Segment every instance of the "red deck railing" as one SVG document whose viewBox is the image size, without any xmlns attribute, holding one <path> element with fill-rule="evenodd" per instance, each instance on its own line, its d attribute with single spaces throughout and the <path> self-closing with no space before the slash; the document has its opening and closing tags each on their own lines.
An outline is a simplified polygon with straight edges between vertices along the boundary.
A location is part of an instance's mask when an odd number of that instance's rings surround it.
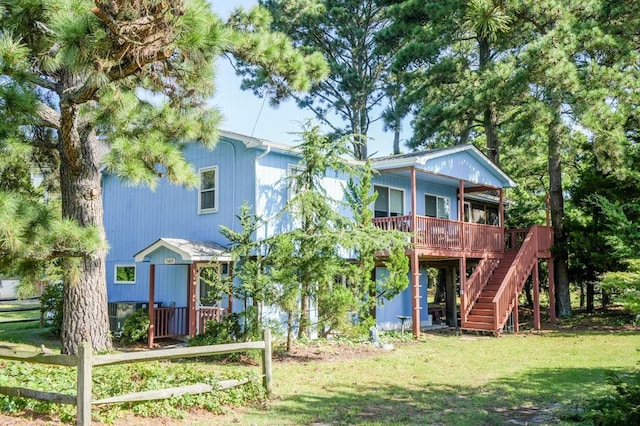
<svg viewBox="0 0 640 426">
<path fill-rule="evenodd" d="M 529 274 L 536 263 L 537 258 L 537 254 L 540 249 L 538 244 L 539 240 L 539 229 L 545 231 L 546 228 L 534 226 L 529 231 L 524 239 L 521 243 L 517 254 L 502 283 L 493 299 L 494 311 L 494 333 L 499 334 L 516 304 L 518 296 L 522 290 Z"/>
<path fill-rule="evenodd" d="M 500 261 L 495 259 L 482 258 L 471 275 L 466 281 L 465 297 L 462 298 L 463 304 L 461 308 L 463 324 L 467 319 L 467 317 L 479 296 L 483 288 L 488 281 L 495 268 L 499 265 Z"/>
<path fill-rule="evenodd" d="M 479 252 L 502 252 L 504 248 L 504 236 L 502 227 L 478 224 L 421 216 L 416 216 L 415 225 L 411 216 L 397 216 L 372 219 L 374 226 L 387 230 L 396 230 L 413 233 L 415 246 L 419 248 L 460 252 L 460 251 Z"/>
<path fill-rule="evenodd" d="M 187 328 L 186 317 L 187 307 L 162 307 L 155 309 L 155 329 L 154 338 L 162 338 L 183 336 L 188 334 Z"/>
<path fill-rule="evenodd" d="M 189 334 L 187 323 L 187 307 L 162 307 L 155 309 L 155 329 L 154 338 L 163 338 L 184 336 Z M 205 329 L 206 325 L 206 321 L 211 320 L 219 321 L 227 314 L 228 309 L 224 308 L 212 307 L 210 308 L 202 308 L 196 309 L 196 320 L 199 327 L 197 332 L 202 333 Z"/>
<path fill-rule="evenodd" d="M 224 308 L 214 307 L 207 308 L 200 308 L 196 309 L 196 319 L 198 326 L 198 332 L 203 333 L 206 328 L 206 322 L 212 320 L 221 321 L 223 317 L 227 314 L 228 309 Z"/>
</svg>

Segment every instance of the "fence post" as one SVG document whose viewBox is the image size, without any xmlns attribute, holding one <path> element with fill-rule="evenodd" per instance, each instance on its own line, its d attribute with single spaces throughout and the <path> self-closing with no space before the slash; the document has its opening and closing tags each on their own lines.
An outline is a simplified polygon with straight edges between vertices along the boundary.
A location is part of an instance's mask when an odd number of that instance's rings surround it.
<svg viewBox="0 0 640 426">
<path fill-rule="evenodd" d="M 78 352 L 77 357 L 78 361 L 77 372 L 77 420 L 76 424 L 79 426 L 87 426 L 91 424 L 91 406 L 92 384 L 92 348 L 90 342 L 81 342 L 78 348 Z"/>
<path fill-rule="evenodd" d="M 266 391 L 268 397 L 271 396 L 272 388 L 271 389 L 272 373 L 272 356 L 271 337 L 271 333 L 269 329 L 265 329 L 263 333 L 263 339 L 265 344 L 265 348 L 263 352 L 263 385 Z"/>
</svg>

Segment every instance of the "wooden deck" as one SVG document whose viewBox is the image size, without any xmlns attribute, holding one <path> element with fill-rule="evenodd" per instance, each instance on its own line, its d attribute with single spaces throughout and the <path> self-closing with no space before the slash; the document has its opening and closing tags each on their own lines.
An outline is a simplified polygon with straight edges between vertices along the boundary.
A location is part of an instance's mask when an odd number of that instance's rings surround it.
<svg viewBox="0 0 640 426">
<path fill-rule="evenodd" d="M 464 255 L 468 257 L 493 255 L 498 256 L 505 252 L 505 232 L 503 227 L 448 220 L 422 216 L 405 216 L 378 218 L 373 219 L 374 225 L 384 230 L 397 230 L 413 234 L 414 249 L 422 255 L 443 256 L 451 256 L 458 257 Z"/>
</svg>

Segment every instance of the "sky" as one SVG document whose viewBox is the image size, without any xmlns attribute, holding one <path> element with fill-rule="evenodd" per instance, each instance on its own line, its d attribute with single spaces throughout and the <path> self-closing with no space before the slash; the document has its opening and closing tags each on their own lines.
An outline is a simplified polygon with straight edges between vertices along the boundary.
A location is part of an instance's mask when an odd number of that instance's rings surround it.
<svg viewBox="0 0 640 426">
<path fill-rule="evenodd" d="M 299 109 L 293 100 L 284 101 L 277 109 L 270 107 L 268 101 L 257 97 L 250 91 L 244 91 L 240 89 L 241 77 L 236 75 L 227 58 L 223 58 L 217 61 L 216 76 L 216 93 L 211 103 L 221 111 L 223 116 L 222 129 L 271 141 L 290 144 L 295 144 L 299 142 L 300 123 L 308 119 L 315 123 L 312 112 Z M 381 123 L 373 123 L 370 128 L 369 154 L 377 156 L 388 155 L 392 153 L 393 133 L 383 132 Z M 235 7 L 249 8 L 258 4 L 258 0 L 211 0 L 212 7 L 224 20 Z M 401 150 L 408 150 L 401 145 Z"/>
</svg>

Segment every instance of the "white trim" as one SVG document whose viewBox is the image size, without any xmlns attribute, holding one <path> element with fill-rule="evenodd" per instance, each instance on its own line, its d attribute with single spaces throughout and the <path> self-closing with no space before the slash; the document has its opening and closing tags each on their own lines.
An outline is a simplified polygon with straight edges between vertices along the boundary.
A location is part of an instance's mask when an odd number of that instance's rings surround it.
<svg viewBox="0 0 640 426">
<path fill-rule="evenodd" d="M 425 203 L 424 215 L 429 217 L 426 212 L 426 196 L 436 197 L 436 214 L 435 218 L 442 219 L 451 219 L 451 197 L 425 192 L 424 195 L 423 199 Z M 437 210 L 438 212 L 437 203 L 437 199 L 439 198 L 448 201 L 449 205 L 448 217 L 444 218 L 441 218 L 437 216 Z"/>
<path fill-rule="evenodd" d="M 198 190 L 198 214 L 207 214 L 216 213 L 218 210 L 218 201 L 220 188 L 219 185 L 219 168 L 217 164 L 213 166 L 203 167 L 198 170 L 198 174 L 200 179 L 200 182 Z M 214 185 L 213 189 L 207 189 L 204 191 L 214 191 L 214 207 L 212 208 L 203 209 L 201 205 L 203 189 L 202 188 L 202 174 L 211 171 L 215 171 L 215 178 Z"/>
<path fill-rule="evenodd" d="M 137 273 L 137 269 L 136 264 L 115 264 L 114 267 L 114 284 L 126 284 L 130 285 L 136 283 Z M 132 281 L 118 281 L 117 276 L 118 268 L 126 268 L 133 267 L 134 269 L 134 280 Z"/>
<path fill-rule="evenodd" d="M 146 248 L 134 255 L 135 262 L 144 262 L 145 258 L 160 248 L 165 248 L 177 254 L 181 257 L 181 262 L 191 263 L 195 262 L 215 260 L 221 262 L 231 262 L 233 257 L 222 247 L 216 248 L 211 242 L 186 240 L 182 239 L 168 238 L 161 238 Z M 188 251 L 190 246 L 194 244 L 204 246 L 211 251 L 220 253 L 208 254 L 194 254 Z"/>
<path fill-rule="evenodd" d="M 473 145 L 462 145 L 453 147 L 418 153 L 414 155 L 405 155 L 401 156 L 384 158 L 379 160 L 374 159 L 372 166 L 374 170 L 381 170 L 406 167 L 415 166 L 425 166 L 429 160 L 461 152 L 468 151 L 470 155 L 482 163 L 484 167 L 493 171 L 499 178 L 503 179 L 506 184 L 504 187 L 516 187 L 517 183 L 510 178 L 505 172 L 488 159 L 489 158 Z"/>
</svg>

